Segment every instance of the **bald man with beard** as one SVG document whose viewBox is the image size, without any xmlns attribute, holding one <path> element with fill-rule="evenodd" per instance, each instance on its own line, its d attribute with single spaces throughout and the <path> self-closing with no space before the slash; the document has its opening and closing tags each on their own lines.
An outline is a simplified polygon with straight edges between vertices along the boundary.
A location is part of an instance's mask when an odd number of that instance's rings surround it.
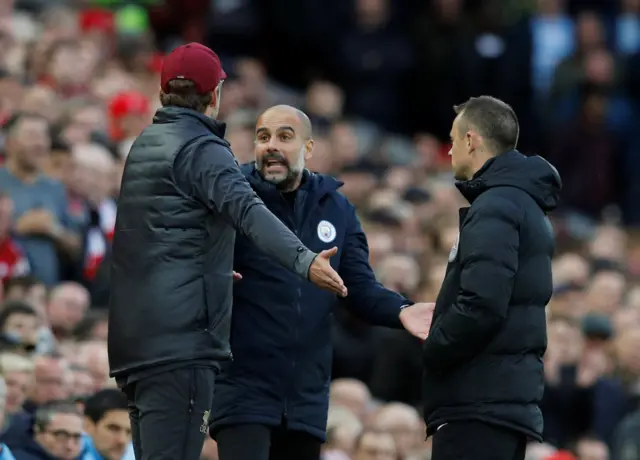
<svg viewBox="0 0 640 460">
<path fill-rule="evenodd" d="M 331 340 L 332 311 L 338 300 L 334 294 L 323 292 L 304 280 L 300 281 L 272 262 L 244 237 L 239 234 L 235 245 L 234 268 L 243 278 L 234 284 L 231 345 L 235 359 L 222 366 L 213 401 L 211 435 L 218 441 L 220 460 L 277 460 L 281 459 L 318 460 L 325 437 L 330 388 L 332 347 Z M 433 304 L 416 304 L 379 284 L 369 264 L 367 240 L 352 204 L 339 191 L 342 183 L 330 176 L 312 173 L 304 167 L 313 154 L 314 143 L 311 123 L 304 113 L 294 107 L 281 105 L 268 109 L 259 117 L 255 130 L 255 162 L 240 167 L 249 183 L 271 212 L 275 215 L 313 251 L 335 250 L 330 263 L 344 281 L 349 295 L 341 300 L 349 310 L 371 324 L 406 329 L 417 337 L 426 338 Z"/>
</svg>

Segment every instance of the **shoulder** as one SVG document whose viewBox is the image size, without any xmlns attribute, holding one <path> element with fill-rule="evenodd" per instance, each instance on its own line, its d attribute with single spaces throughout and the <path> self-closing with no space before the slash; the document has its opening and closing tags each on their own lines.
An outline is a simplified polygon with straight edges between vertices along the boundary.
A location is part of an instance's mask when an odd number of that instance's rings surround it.
<svg viewBox="0 0 640 460">
<path fill-rule="evenodd" d="M 509 221 L 518 221 L 522 218 L 523 208 L 523 203 L 521 198 L 521 194 L 527 194 L 525 192 L 513 187 L 494 187 L 481 194 L 473 203 L 470 208 L 468 218 L 477 218 L 488 217 L 499 218 Z"/>
</svg>

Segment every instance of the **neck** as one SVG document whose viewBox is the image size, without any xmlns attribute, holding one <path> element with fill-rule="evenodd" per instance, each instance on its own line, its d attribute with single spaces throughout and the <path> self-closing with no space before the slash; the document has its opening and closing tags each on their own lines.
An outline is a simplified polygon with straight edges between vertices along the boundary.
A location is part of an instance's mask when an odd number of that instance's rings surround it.
<svg viewBox="0 0 640 460">
<path fill-rule="evenodd" d="M 37 170 L 29 171 L 24 169 L 20 167 L 18 163 L 14 157 L 9 157 L 5 164 L 8 171 L 22 181 L 27 183 L 34 182 L 39 175 L 39 173 Z"/>
<path fill-rule="evenodd" d="M 468 179 L 472 179 L 477 173 L 486 163 L 488 161 L 496 156 L 496 155 L 483 150 L 477 152 L 474 164 L 472 168 L 471 175 Z"/>
</svg>

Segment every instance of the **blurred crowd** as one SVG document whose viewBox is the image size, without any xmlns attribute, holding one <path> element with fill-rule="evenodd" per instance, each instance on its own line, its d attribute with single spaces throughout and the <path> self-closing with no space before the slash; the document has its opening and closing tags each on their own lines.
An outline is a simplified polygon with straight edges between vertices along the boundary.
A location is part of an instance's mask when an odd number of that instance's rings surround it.
<svg viewBox="0 0 640 460">
<path fill-rule="evenodd" d="M 220 54 L 228 77 L 223 88 L 221 117 L 227 124 L 227 137 L 240 163 L 253 159 L 254 123 L 261 110 L 280 102 L 304 109 L 314 124 L 315 150 L 309 169 L 335 175 L 345 183 L 341 190 L 356 205 L 369 239 L 372 263 L 381 283 L 416 300 L 435 301 L 458 230 L 458 207 L 466 205 L 453 185 L 447 157 L 452 105 L 485 93 L 501 98 L 514 106 L 522 122 L 521 151 L 543 155 L 556 165 L 565 180 L 560 210 L 553 217 L 558 243 L 554 269 L 555 294 L 548 308 L 548 350 L 545 358 L 546 388 L 542 408 L 545 419 L 545 444 L 530 445 L 529 460 L 640 460 L 640 240 L 633 227 L 640 222 L 640 144 L 635 137 L 640 98 L 640 0 L 76 0 L 0 0 L 0 280 L 0 375 L 0 439 L 19 459 L 127 459 L 130 439 L 123 402 L 109 377 L 106 347 L 110 244 L 122 168 L 132 140 L 151 120 L 158 103 L 158 72 L 163 54 L 185 41 L 205 42 Z M 420 411 L 421 343 L 407 333 L 368 326 L 341 310 L 335 310 L 333 377 L 325 460 L 421 460 L 430 458 Z M 207 441 L 202 459 L 217 459 L 215 442 Z"/>
</svg>

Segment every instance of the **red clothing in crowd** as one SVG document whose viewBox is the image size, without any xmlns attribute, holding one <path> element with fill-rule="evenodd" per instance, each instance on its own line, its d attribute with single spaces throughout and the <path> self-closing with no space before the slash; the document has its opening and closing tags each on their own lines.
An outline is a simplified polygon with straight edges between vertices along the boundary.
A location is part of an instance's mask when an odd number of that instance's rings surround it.
<svg viewBox="0 0 640 460">
<path fill-rule="evenodd" d="M 14 277 L 27 275 L 30 271 L 30 265 L 24 253 L 18 244 L 10 238 L 6 238 L 0 242 L 0 281 L 4 282 L 10 278 Z"/>
</svg>

